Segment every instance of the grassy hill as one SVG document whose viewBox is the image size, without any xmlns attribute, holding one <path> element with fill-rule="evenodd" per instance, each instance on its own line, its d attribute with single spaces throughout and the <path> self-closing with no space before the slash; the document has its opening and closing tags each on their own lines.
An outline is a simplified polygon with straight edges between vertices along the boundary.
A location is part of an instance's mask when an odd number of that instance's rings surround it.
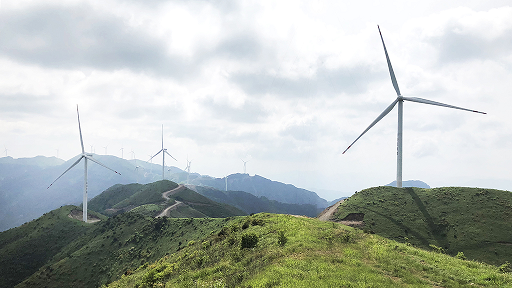
<svg viewBox="0 0 512 288">
<path fill-rule="evenodd" d="M 0 287 L 12 287 L 35 272 L 71 242 L 87 233 L 91 227 L 83 222 L 69 218 L 68 216 L 72 210 L 80 208 L 73 206 L 65 206 L 45 214 L 38 219 L 9 230 L 0 233 L 0 275 Z M 93 213 L 104 220 L 106 217 Z"/>
<path fill-rule="evenodd" d="M 163 199 L 162 193 L 178 188 L 178 184 L 167 180 L 163 180 L 143 185 L 139 184 L 119 185 L 115 185 L 106 190 L 102 193 L 89 201 L 89 208 L 105 215 L 116 215 L 128 211 L 130 211 L 148 216 L 156 216 L 166 208 L 179 201 L 183 204 L 169 212 L 169 216 L 177 218 L 198 217 L 226 217 L 247 214 L 241 210 L 226 204 L 217 203 L 201 195 L 196 192 L 184 187 L 177 192 L 169 195 L 169 199 Z"/>
<path fill-rule="evenodd" d="M 189 243 L 188 247 L 168 255 L 151 264 L 141 265 L 136 271 L 107 286 L 112 288 L 119 287 L 512 287 L 512 274 L 501 272 L 499 268 L 490 265 L 458 259 L 444 254 L 422 250 L 406 244 L 400 243 L 339 224 L 285 215 L 265 214 L 257 214 L 253 216 L 237 217 L 225 223 L 224 227 L 199 241 Z"/>
<path fill-rule="evenodd" d="M 496 265 L 501 265 L 507 261 L 512 262 L 512 203 L 512 193 L 498 190 L 474 188 L 452 187 L 430 189 L 412 188 L 399 188 L 383 186 L 368 189 L 358 192 L 340 205 L 334 216 L 334 220 L 364 220 L 365 230 L 402 242 L 411 243 L 416 246 L 429 249 L 431 244 L 441 248 L 451 255 L 457 255 L 460 251 L 469 259 L 473 259 Z"/>
<path fill-rule="evenodd" d="M 282 203 L 274 200 L 270 200 L 264 196 L 258 197 L 246 192 L 240 191 L 221 191 L 212 187 L 202 186 L 194 186 L 190 188 L 208 198 L 214 201 L 231 205 L 244 211 L 248 214 L 264 212 L 299 215 L 303 215 L 311 217 L 315 217 L 322 210 L 311 204 L 292 204 Z"/>
<path fill-rule="evenodd" d="M 115 280 L 146 263 L 150 263 L 187 246 L 190 241 L 197 241 L 218 230 L 226 223 L 225 219 L 213 218 L 193 219 L 189 218 L 179 219 L 146 217 L 140 214 L 127 212 L 95 223 L 87 223 L 68 217 L 70 211 L 80 208 L 73 206 L 65 206 L 49 213 L 38 219 L 19 227 L 0 233 L 1 246 L 0 251 L 0 261 L 2 269 L 0 269 L 0 287 L 33 287 L 97 287 Z"/>
</svg>

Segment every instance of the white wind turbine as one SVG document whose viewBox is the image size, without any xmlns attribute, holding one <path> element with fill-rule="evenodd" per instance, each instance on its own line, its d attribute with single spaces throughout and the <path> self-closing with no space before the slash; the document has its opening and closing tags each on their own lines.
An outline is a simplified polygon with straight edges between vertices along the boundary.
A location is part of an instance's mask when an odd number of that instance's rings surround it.
<svg viewBox="0 0 512 288">
<path fill-rule="evenodd" d="M 93 158 L 92 159 L 92 154 L 86 154 L 84 148 L 81 130 L 80 122 L 79 118 L 78 105 L 77 106 L 77 113 L 79 129 L 80 139 L 82 151 L 78 160 L 77 160 L 66 170 L 50 184 L 47 189 L 49 188 L 59 179 L 66 173 L 75 166 L 84 158 L 84 183 L 83 206 L 83 221 L 87 223 L 87 187 L 88 189 L 87 180 L 87 161 L 89 160 L 98 164 L 99 165 L 104 167 L 120 175 L 120 173 L 106 166 Z"/>
<path fill-rule="evenodd" d="M 379 26 L 378 25 L 379 32 L 383 46 L 392 83 L 397 94 L 397 98 L 370 124 L 356 140 L 350 144 L 343 154 L 358 140 L 370 129 L 393 109 L 396 104 L 398 104 L 398 122 L 397 145 L 397 187 L 402 188 L 402 140 L 403 132 L 402 134 L 403 126 L 403 102 L 408 101 L 439 106 L 444 107 L 457 109 L 477 113 L 486 114 L 486 113 L 454 106 L 416 97 L 405 97 L 401 95 L 393 69 L 384 42 Z"/>
<path fill-rule="evenodd" d="M 185 169 L 187 172 L 187 184 L 189 184 L 189 178 L 191 165 L 191 161 L 188 160 L 188 155 L 187 158 L 187 165 Z"/>
<path fill-rule="evenodd" d="M 162 146 L 161 150 L 151 157 L 147 162 L 150 161 L 156 156 L 160 153 L 162 153 L 163 158 L 162 159 L 162 178 L 164 181 L 165 171 L 165 154 L 169 155 L 172 158 L 177 161 L 172 155 L 167 152 L 167 149 L 164 148 L 163 133 L 163 123 L 162 125 Z"/>
<path fill-rule="evenodd" d="M 244 161 L 242 158 L 241 160 L 244 164 L 244 174 L 248 174 L 246 172 L 246 164 L 251 160 Z"/>
</svg>

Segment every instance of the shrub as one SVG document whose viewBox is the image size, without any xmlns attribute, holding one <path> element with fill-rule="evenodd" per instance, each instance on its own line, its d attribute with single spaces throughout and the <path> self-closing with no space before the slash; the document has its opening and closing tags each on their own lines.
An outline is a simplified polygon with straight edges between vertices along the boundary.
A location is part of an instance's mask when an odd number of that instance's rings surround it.
<svg viewBox="0 0 512 288">
<path fill-rule="evenodd" d="M 252 248 L 256 246 L 258 242 L 258 238 L 256 234 L 254 233 L 247 233 L 243 235 L 242 234 L 241 243 L 241 248 Z"/>
<path fill-rule="evenodd" d="M 287 237 L 285 235 L 284 231 L 280 231 L 279 233 L 278 240 L 279 247 L 280 245 L 281 247 L 285 245 L 287 241 Z"/>
<path fill-rule="evenodd" d="M 463 252 L 458 252 L 456 256 L 456 258 L 463 260 L 466 260 L 467 259 Z"/>
<path fill-rule="evenodd" d="M 430 244 L 429 247 L 432 248 L 433 251 L 435 252 L 444 254 L 445 252 L 445 250 L 441 247 L 439 247 L 433 244 Z"/>
<path fill-rule="evenodd" d="M 502 273 L 512 272 L 512 266 L 507 260 L 505 263 L 500 266 L 499 266 L 498 270 Z"/>
</svg>

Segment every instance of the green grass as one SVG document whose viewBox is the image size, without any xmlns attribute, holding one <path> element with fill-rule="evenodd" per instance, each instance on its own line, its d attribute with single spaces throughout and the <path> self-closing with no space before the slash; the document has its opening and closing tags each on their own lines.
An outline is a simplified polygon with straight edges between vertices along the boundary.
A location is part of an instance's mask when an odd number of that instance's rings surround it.
<svg viewBox="0 0 512 288">
<path fill-rule="evenodd" d="M 107 209 L 111 208 L 118 203 L 123 200 L 130 197 L 137 192 L 142 189 L 144 185 L 140 184 L 130 184 L 126 185 L 116 184 L 95 197 L 88 202 L 88 209 L 102 213 Z"/>
<path fill-rule="evenodd" d="M 459 252 L 463 252 L 468 259 L 474 259 L 499 266 L 507 261 L 512 262 L 512 233 L 512 224 L 510 220 L 512 216 L 512 193 L 498 190 L 474 188 L 452 187 L 430 189 L 410 188 L 399 188 L 385 186 L 367 189 L 357 193 L 341 204 L 335 215 L 336 220 L 341 220 L 353 213 L 364 213 L 365 230 L 370 231 L 391 239 L 429 249 L 431 244 L 442 248 L 449 254 L 455 256 Z"/>
<path fill-rule="evenodd" d="M 138 206 L 146 204 L 152 204 L 164 201 L 163 200 L 162 193 L 173 189 L 179 186 L 177 184 L 167 180 L 162 180 L 156 182 L 144 185 L 138 192 L 114 205 L 112 208 L 122 208 L 132 206 Z"/>
<path fill-rule="evenodd" d="M 50 261 L 15 287 L 96 287 L 113 281 L 147 263 L 151 263 L 171 253 L 178 251 L 184 247 L 191 241 L 198 241 L 224 225 L 224 219 L 182 219 L 145 217 L 141 214 L 127 212 L 91 225 L 91 229 L 61 249 L 59 253 L 55 254 Z"/>
<path fill-rule="evenodd" d="M 45 214 L 38 219 L 24 224 L 22 226 L 0 233 L 0 275 L 0 287 L 12 287 L 35 272 L 63 248 L 75 239 L 82 236 L 89 231 L 92 225 L 67 217 L 71 210 L 80 208 L 73 206 L 64 206 Z M 103 220 L 106 217 L 100 216 Z"/>
<path fill-rule="evenodd" d="M 170 200 L 168 203 L 162 204 L 147 204 L 136 207 L 129 211 L 129 212 L 133 213 L 137 213 L 146 216 L 153 217 L 157 216 L 160 212 L 168 206 L 174 204 L 174 200 Z"/>
<path fill-rule="evenodd" d="M 252 216 L 238 217 L 231 220 L 219 231 L 199 241 L 191 243 L 184 249 L 164 257 L 150 265 L 142 265 L 134 273 L 108 285 L 108 287 L 437 287 L 512 287 L 512 276 L 508 273 L 500 273 L 497 267 L 485 264 L 457 259 L 443 254 L 422 250 L 406 244 L 396 242 L 377 235 L 367 233 L 336 223 L 321 222 L 314 219 L 298 218 L 286 215 L 259 214 Z M 242 239 L 252 238 L 246 235 L 255 235 L 258 239 L 254 248 L 242 248 Z"/>
</svg>

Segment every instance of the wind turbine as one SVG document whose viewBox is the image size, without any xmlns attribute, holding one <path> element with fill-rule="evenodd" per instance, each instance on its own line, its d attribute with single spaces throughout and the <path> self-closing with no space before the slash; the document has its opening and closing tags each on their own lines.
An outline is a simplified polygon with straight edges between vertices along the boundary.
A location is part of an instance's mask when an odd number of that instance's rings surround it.
<svg viewBox="0 0 512 288">
<path fill-rule="evenodd" d="M 402 188 L 402 140 L 403 132 L 402 134 L 403 126 L 403 102 L 408 101 L 439 106 L 483 114 L 487 114 L 486 113 L 474 110 L 467 109 L 421 98 L 413 97 L 405 97 L 401 95 L 393 69 L 387 51 L 379 26 L 378 27 L 385 54 L 392 83 L 397 94 L 397 98 L 370 124 L 356 140 L 350 144 L 343 154 L 358 140 L 370 129 L 393 109 L 396 104 L 398 104 L 398 122 L 397 145 L 397 187 Z"/>
<path fill-rule="evenodd" d="M 244 164 L 244 174 L 248 174 L 246 172 L 246 166 L 247 162 L 251 161 L 250 160 L 244 161 L 242 158 L 241 160 Z"/>
<path fill-rule="evenodd" d="M 8 150 L 4 145 L 5 150 L 4 150 L 6 158 L 8 154 L 7 155 L 8 151 Z"/>
<path fill-rule="evenodd" d="M 87 161 L 89 160 L 98 164 L 99 165 L 104 167 L 120 175 L 120 173 L 106 166 L 93 158 L 92 159 L 92 154 L 86 154 L 84 148 L 81 130 L 80 122 L 79 118 L 78 105 L 77 106 L 77 112 L 78 124 L 79 128 L 80 140 L 82 151 L 78 160 L 77 160 L 66 170 L 50 184 L 47 189 L 49 188 L 59 179 L 66 173 L 75 166 L 84 158 L 84 183 L 83 206 L 83 221 L 87 223 L 87 187 L 88 189 L 87 180 Z"/>
<path fill-rule="evenodd" d="M 187 172 L 187 184 L 189 184 L 189 177 L 190 173 L 191 161 L 188 160 L 188 156 L 187 159 L 187 165 L 185 169 Z"/>
<path fill-rule="evenodd" d="M 122 159 L 124 159 L 124 156 L 123 158 L 124 155 L 123 156 L 124 149 L 125 148 L 120 148 L 120 149 L 122 153 Z"/>
<path fill-rule="evenodd" d="M 165 172 L 165 154 L 167 154 L 172 158 L 177 161 L 172 155 L 167 152 L 167 149 L 164 148 L 163 133 L 163 123 L 162 126 L 162 146 L 161 150 L 151 157 L 147 162 L 150 161 L 156 156 L 160 153 L 162 152 L 162 157 L 163 155 L 162 162 L 162 180 L 164 180 Z"/>
<path fill-rule="evenodd" d="M 105 155 L 107 155 L 107 151 L 108 143 L 105 147 L 104 145 L 103 147 L 105 150 Z"/>
</svg>

